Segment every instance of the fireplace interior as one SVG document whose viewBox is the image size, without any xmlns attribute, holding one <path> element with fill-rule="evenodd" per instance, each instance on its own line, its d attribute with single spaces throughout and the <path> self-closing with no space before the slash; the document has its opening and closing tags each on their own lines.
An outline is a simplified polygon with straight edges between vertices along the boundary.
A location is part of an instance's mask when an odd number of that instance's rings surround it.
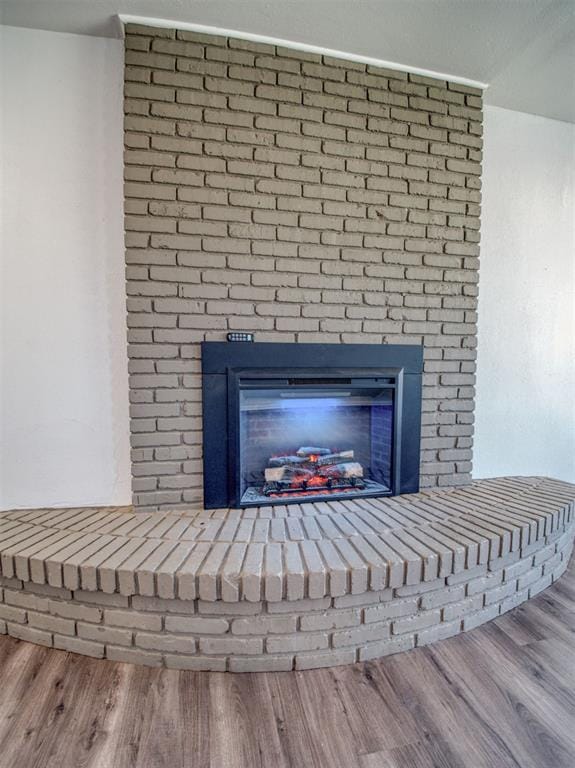
<svg viewBox="0 0 575 768">
<path fill-rule="evenodd" d="M 204 507 L 209 508 L 264 506 L 312 501 L 346 499 L 414 492 L 419 489 L 422 347 L 410 345 L 343 345 L 203 342 L 202 351 L 204 474 Z"/>
<path fill-rule="evenodd" d="M 240 390 L 239 411 L 241 504 L 268 504 L 270 500 L 299 501 L 325 496 L 354 495 L 388 495 L 391 491 L 391 479 L 393 439 L 394 388 L 389 380 L 375 378 L 353 380 L 349 378 L 312 380 L 303 377 L 262 383 L 256 379 L 247 380 Z"/>
</svg>

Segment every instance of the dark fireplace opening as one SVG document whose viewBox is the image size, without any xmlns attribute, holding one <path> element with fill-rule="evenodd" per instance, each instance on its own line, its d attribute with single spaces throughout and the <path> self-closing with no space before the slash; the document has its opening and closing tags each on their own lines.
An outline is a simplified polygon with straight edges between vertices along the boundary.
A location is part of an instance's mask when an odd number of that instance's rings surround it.
<svg viewBox="0 0 575 768">
<path fill-rule="evenodd" d="M 202 349 L 204 456 L 204 504 L 205 508 L 261 506 L 391 495 L 419 490 L 419 477 L 422 347 L 407 345 L 344 345 L 232 343 L 204 342 Z"/>
</svg>

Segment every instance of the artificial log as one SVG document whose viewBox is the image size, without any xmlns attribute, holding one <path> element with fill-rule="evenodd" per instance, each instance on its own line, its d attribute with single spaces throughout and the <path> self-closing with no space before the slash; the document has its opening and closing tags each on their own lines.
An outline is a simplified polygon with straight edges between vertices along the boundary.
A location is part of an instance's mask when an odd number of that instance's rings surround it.
<svg viewBox="0 0 575 768">
<path fill-rule="evenodd" d="M 312 470 L 302 466 L 294 466 L 284 465 L 280 467 L 269 467 L 264 470 L 264 474 L 266 482 L 271 482 L 290 481 L 297 477 L 312 477 L 314 473 Z"/>
<path fill-rule="evenodd" d="M 315 463 L 319 466 L 330 465 L 348 461 L 353 460 L 355 451 L 351 450 L 341 452 L 318 456 Z"/>
<path fill-rule="evenodd" d="M 287 465 L 297 465 L 305 463 L 308 460 L 307 457 L 303 457 L 298 455 L 287 455 L 285 456 L 275 456 L 270 458 L 268 463 L 272 467 L 279 467 Z"/>
<path fill-rule="evenodd" d="M 297 454 L 298 457 L 303 457 L 308 458 L 311 456 L 317 456 L 328 455 L 332 453 L 331 449 L 327 448 L 308 446 L 303 446 L 298 449 Z"/>
<path fill-rule="evenodd" d="M 327 477 L 342 478 L 363 477 L 363 466 L 358 462 L 347 462 L 317 468 L 317 472 L 320 476 Z"/>
</svg>

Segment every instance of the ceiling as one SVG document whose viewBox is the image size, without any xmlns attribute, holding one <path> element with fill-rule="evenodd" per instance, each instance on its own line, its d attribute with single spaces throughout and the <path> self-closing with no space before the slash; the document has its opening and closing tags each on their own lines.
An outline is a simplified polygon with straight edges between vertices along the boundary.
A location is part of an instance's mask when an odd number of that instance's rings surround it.
<svg viewBox="0 0 575 768">
<path fill-rule="evenodd" d="M 314 45 L 489 84 L 485 100 L 489 104 L 575 123 L 575 0 L 0 0 L 0 22 L 6 25 L 108 37 L 120 36 L 118 13 L 219 27 Z"/>
</svg>

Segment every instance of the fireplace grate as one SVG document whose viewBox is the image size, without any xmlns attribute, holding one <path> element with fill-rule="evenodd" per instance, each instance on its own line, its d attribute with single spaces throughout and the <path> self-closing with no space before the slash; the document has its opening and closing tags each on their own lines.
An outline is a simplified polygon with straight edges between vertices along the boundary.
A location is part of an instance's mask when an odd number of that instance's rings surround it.
<svg viewBox="0 0 575 768">
<path fill-rule="evenodd" d="M 274 497 L 290 496 L 293 494 L 302 494 L 313 492 L 318 492 L 349 489 L 362 489 L 365 487 L 364 482 L 360 479 L 352 477 L 348 479 L 334 479 L 328 478 L 324 484 L 313 484 L 303 481 L 301 485 L 297 486 L 275 482 L 267 483 L 263 486 L 262 493 L 267 496 Z"/>
</svg>

